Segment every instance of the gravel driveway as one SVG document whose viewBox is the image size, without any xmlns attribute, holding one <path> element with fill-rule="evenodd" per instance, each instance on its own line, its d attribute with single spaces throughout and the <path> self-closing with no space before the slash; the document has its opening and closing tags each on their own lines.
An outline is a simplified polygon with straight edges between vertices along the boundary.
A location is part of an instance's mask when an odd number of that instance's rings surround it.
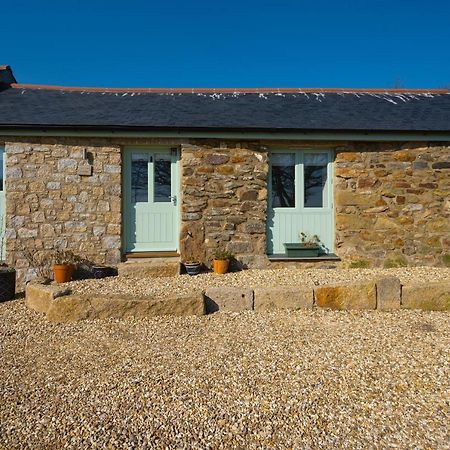
<svg viewBox="0 0 450 450">
<path fill-rule="evenodd" d="M 450 315 L 446 313 L 399 311 L 394 313 L 368 312 L 334 312 L 319 310 L 292 312 L 221 314 L 201 317 L 116 321 L 90 321 L 69 325 L 52 324 L 17 300 L 0 305 L 0 447 L 4 449 L 103 448 L 369 448 L 449 448 Z"/>
<path fill-rule="evenodd" d="M 132 294 L 139 296 L 164 295 L 171 290 L 181 293 L 216 286 L 229 286 L 253 288 L 260 286 L 313 286 L 337 283 L 347 284 L 354 282 L 365 281 L 384 276 L 395 276 L 399 278 L 403 285 L 411 285 L 441 281 L 450 281 L 450 268 L 420 267 L 405 267 L 407 268 L 385 269 L 378 268 L 370 269 L 305 269 L 293 268 L 256 270 L 247 270 L 219 275 L 212 273 L 205 273 L 192 277 L 185 275 L 172 277 L 146 278 L 141 275 L 128 275 L 95 280 L 82 280 L 65 284 L 76 293 L 83 294 L 87 293 L 108 294 Z"/>
</svg>

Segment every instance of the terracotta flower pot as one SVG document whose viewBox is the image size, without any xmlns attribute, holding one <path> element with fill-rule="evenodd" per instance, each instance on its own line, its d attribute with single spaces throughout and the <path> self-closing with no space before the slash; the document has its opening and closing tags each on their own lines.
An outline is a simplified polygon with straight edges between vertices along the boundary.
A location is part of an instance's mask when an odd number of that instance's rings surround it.
<svg viewBox="0 0 450 450">
<path fill-rule="evenodd" d="M 214 272 L 220 274 L 224 274 L 228 272 L 229 262 L 229 260 L 227 259 L 213 259 L 213 268 Z"/>
<path fill-rule="evenodd" d="M 58 283 L 63 283 L 71 281 L 73 272 L 75 267 L 71 264 L 55 264 L 53 267 L 55 281 Z"/>
<path fill-rule="evenodd" d="M 10 300 L 15 297 L 16 276 L 16 272 L 14 269 L 10 270 L 0 270 L 0 302 Z"/>
</svg>

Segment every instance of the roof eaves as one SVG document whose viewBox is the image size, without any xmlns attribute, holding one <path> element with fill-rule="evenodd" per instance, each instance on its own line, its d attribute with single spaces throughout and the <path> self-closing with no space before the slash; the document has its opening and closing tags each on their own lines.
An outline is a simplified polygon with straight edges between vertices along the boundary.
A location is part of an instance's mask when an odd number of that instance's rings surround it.
<svg viewBox="0 0 450 450">
<path fill-rule="evenodd" d="M 348 128 L 344 129 L 334 128 L 321 129 L 303 128 L 266 128 L 256 127 L 252 128 L 228 127 L 162 127 L 141 126 L 129 125 L 85 125 L 63 124 L 56 125 L 38 124 L 0 124 L 0 129 L 14 129 L 21 130 L 25 129 L 36 130 L 43 130 L 98 131 L 114 131 L 169 132 L 224 132 L 257 133 L 261 132 L 268 133 L 290 133 L 294 134 L 301 133 L 307 134 L 320 133 L 360 133 L 371 134 L 375 133 L 392 134 L 425 133 L 423 134 L 442 133 L 450 133 L 450 129 L 437 130 L 425 129 L 366 129 Z"/>
<path fill-rule="evenodd" d="M 114 88 L 92 87 L 59 86 L 55 85 L 48 85 L 12 83 L 11 87 L 17 89 L 28 89 L 51 90 L 90 92 L 129 92 L 152 93 L 183 93 L 187 94 L 208 93 L 274 93 L 338 93 L 342 94 L 349 93 L 359 93 L 414 94 L 450 94 L 450 89 L 400 89 L 344 88 Z"/>
</svg>

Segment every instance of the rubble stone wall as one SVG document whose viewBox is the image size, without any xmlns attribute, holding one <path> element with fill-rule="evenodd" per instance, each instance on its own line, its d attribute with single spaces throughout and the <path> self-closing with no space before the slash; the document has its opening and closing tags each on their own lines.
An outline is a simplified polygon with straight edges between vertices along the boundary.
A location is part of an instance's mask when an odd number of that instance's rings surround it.
<svg viewBox="0 0 450 450">
<path fill-rule="evenodd" d="M 50 144 L 18 142 L 7 142 L 5 146 L 7 157 L 6 180 L 6 250 L 8 262 L 17 269 L 19 285 L 33 277 L 35 273 L 24 256 L 23 249 L 28 249 L 45 259 L 56 249 L 68 249 L 96 263 L 116 263 L 120 261 L 121 253 L 121 158 L 120 147 L 113 145 L 101 146 L 71 145 L 59 143 Z M 91 175 L 84 175 L 90 171 Z"/>
<path fill-rule="evenodd" d="M 258 143 L 242 142 L 231 142 L 225 143 L 201 141 L 182 145 L 181 158 L 182 173 L 181 232 L 181 256 L 184 261 L 199 260 L 210 266 L 215 249 L 222 248 L 233 252 L 245 266 L 258 265 L 258 260 L 266 261 L 266 227 L 268 156 L 267 150 Z"/>
<path fill-rule="evenodd" d="M 351 143 L 336 148 L 334 193 L 335 203 L 336 253 L 346 261 L 377 266 L 432 265 L 450 265 L 450 146 L 441 144 L 407 143 Z"/>
<path fill-rule="evenodd" d="M 403 143 L 234 141 L 171 139 L 41 138 L 5 137 L 0 143 L 5 145 L 7 155 L 6 182 L 6 248 L 8 263 L 15 266 L 18 271 L 19 284 L 33 277 L 33 272 L 20 250 L 25 247 L 45 256 L 58 248 L 67 248 L 97 263 L 117 264 L 121 260 L 122 242 L 122 148 L 131 145 L 161 145 L 181 148 L 180 254 L 183 261 L 198 259 L 209 265 L 215 249 L 221 247 L 235 253 L 243 265 L 249 267 L 263 267 L 269 265 L 266 253 L 266 236 L 268 165 L 268 150 L 272 146 L 301 149 L 319 146 L 333 149 L 335 153 L 334 167 L 335 253 L 343 259 L 342 265 L 353 264 L 357 266 L 450 265 L 450 144 Z"/>
</svg>

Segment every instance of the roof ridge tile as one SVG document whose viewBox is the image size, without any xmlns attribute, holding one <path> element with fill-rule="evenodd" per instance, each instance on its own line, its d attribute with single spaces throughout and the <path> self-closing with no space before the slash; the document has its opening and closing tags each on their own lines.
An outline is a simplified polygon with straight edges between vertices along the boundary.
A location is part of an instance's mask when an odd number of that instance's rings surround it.
<svg viewBox="0 0 450 450">
<path fill-rule="evenodd" d="M 151 93 L 187 93 L 191 94 L 202 93 L 234 93 L 238 92 L 243 94 L 250 93 L 265 93 L 269 94 L 286 93 L 327 93 L 352 94 L 356 93 L 405 94 L 423 93 L 444 94 L 450 94 L 450 89 L 394 89 L 372 88 L 119 88 L 97 87 L 87 87 L 67 86 L 49 85 L 12 83 L 11 87 L 17 89 L 30 89 L 53 90 L 72 91 L 95 92 L 128 92 Z"/>
</svg>

